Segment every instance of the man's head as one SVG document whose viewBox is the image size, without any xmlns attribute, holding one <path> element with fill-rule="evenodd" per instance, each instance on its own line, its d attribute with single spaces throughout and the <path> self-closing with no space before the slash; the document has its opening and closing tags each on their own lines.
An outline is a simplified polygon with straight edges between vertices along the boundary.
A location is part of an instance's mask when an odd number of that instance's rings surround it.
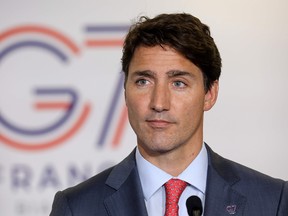
<svg viewBox="0 0 288 216">
<path fill-rule="evenodd" d="M 144 158 L 172 175 L 177 175 L 194 159 L 199 152 L 203 143 L 203 125 L 204 111 L 210 110 L 216 102 L 218 93 L 218 80 L 220 73 L 221 60 L 217 49 L 209 33 L 208 27 L 200 23 L 198 19 L 186 14 L 177 14 L 167 15 L 163 14 L 153 19 L 144 18 L 132 27 L 125 41 L 123 56 L 123 69 L 125 73 L 125 99 L 128 111 L 129 122 L 136 134 L 138 147 L 140 152 Z M 176 167 L 171 166 L 172 160 Z"/>
<path fill-rule="evenodd" d="M 206 91 L 210 89 L 213 82 L 219 79 L 221 72 L 221 57 L 212 37 L 210 35 L 210 31 L 208 26 L 204 24 L 197 18 L 189 14 L 181 13 L 183 14 L 161 14 L 152 19 L 145 17 L 140 17 L 138 22 L 131 26 L 130 30 L 125 40 L 124 44 L 122 60 L 122 69 L 125 74 L 125 82 L 127 79 L 128 73 L 131 60 L 137 47 L 142 46 L 153 47 L 158 45 L 172 48 L 189 60 L 194 64 L 201 69 L 203 76 L 205 89 Z"/>
</svg>

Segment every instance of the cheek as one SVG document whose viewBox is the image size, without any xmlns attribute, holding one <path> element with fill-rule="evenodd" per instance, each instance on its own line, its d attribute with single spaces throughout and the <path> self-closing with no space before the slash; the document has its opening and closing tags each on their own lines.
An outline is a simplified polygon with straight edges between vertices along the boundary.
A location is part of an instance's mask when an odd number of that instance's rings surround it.
<svg viewBox="0 0 288 216">
<path fill-rule="evenodd" d="M 133 95 L 126 95 L 126 105 L 128 110 L 129 120 L 141 117 L 142 114 L 143 116 L 145 105 L 145 100 L 144 102 L 143 98 L 136 97 Z"/>
<path fill-rule="evenodd" d="M 178 111 L 178 115 L 180 115 L 180 117 L 185 124 L 191 124 L 195 118 L 195 108 L 194 108 L 190 105 L 192 104 L 185 106 L 180 110 L 182 111 Z"/>
<path fill-rule="evenodd" d="M 178 116 L 181 116 L 182 120 L 186 121 L 189 125 L 189 122 L 194 121 L 200 117 L 201 118 L 203 114 L 204 108 L 204 103 L 202 98 L 198 98 L 194 100 L 183 100 L 182 98 L 182 101 L 181 106 L 179 103 L 178 106 L 179 107 L 177 110 Z"/>
</svg>

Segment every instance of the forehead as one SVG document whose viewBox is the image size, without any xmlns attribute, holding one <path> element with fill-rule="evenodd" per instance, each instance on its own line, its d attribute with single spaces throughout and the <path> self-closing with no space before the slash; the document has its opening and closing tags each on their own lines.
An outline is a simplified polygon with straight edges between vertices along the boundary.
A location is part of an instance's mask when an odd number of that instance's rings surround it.
<svg viewBox="0 0 288 216">
<path fill-rule="evenodd" d="M 179 53 L 172 48 L 167 46 L 158 46 L 150 47 L 144 46 L 140 46 L 136 48 L 136 49 L 130 63 L 129 70 L 129 74 L 133 73 L 137 71 L 152 71 L 158 73 L 176 70 L 181 71 L 185 71 L 193 73 L 197 73 L 202 74 L 200 69 L 189 60 Z"/>
</svg>

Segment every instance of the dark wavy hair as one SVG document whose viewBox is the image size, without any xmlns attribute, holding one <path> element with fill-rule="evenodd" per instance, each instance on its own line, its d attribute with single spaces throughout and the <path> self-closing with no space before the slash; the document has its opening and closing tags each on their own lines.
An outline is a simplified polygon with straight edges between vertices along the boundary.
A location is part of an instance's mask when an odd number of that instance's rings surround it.
<svg viewBox="0 0 288 216">
<path fill-rule="evenodd" d="M 221 58 L 216 45 L 212 37 L 211 38 L 209 27 L 201 22 L 199 19 L 189 14 L 183 13 L 175 14 L 161 14 L 151 19 L 145 16 L 141 16 L 137 22 L 131 26 L 124 42 L 122 60 L 122 69 L 125 74 L 125 84 L 127 79 L 130 63 L 136 48 L 141 45 L 151 47 L 159 45 L 162 46 L 169 46 L 188 59 L 194 64 L 201 69 L 203 74 L 205 90 L 208 91 L 211 87 L 214 81 L 219 79 L 221 72 Z"/>
</svg>

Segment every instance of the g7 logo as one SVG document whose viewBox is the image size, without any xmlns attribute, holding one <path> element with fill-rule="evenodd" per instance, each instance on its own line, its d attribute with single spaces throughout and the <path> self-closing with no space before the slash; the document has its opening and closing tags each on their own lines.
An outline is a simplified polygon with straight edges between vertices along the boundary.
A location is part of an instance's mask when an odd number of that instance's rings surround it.
<svg viewBox="0 0 288 216">
<path fill-rule="evenodd" d="M 49 118 L 49 123 L 45 123 L 41 126 L 31 128 L 27 126 L 22 126 L 10 120 L 0 108 L 0 141 L 9 146 L 23 150 L 44 150 L 59 145 L 71 138 L 74 134 L 78 132 L 87 119 L 91 110 L 91 106 L 88 102 L 82 103 L 74 87 L 64 86 L 45 86 L 32 88 L 33 94 L 38 99 L 34 103 L 34 108 L 38 111 L 47 111 L 57 113 L 57 118 L 53 116 L 53 122 Z M 80 50 L 76 44 L 64 35 L 50 28 L 39 26 L 22 26 L 10 29 L 0 34 L 0 45 L 4 44 L 0 49 L 0 65 L 13 54 L 18 53 L 22 50 L 35 50 L 44 52 L 52 55 L 60 64 L 66 65 L 72 57 L 79 56 Z M 112 97 L 109 108 L 100 131 L 99 137 L 97 140 L 97 146 L 103 146 L 107 141 L 108 131 L 111 130 L 112 119 L 115 114 L 115 106 L 120 103 L 119 99 L 123 89 L 123 76 L 120 76 Z M 112 146 L 119 144 L 127 119 L 127 114 L 126 107 L 123 106 L 112 140 Z M 123 43 L 122 39 L 101 39 L 90 39 L 86 41 L 86 46 L 90 47 L 119 46 Z M 127 32 L 128 26 L 89 26 L 85 29 L 87 33 L 110 32 Z M 8 100 L 4 95 L 1 100 Z M 29 136 L 29 141 L 25 140 Z M 16 85 L 13 90 L 17 89 Z M 1 67 L 0 69 L 0 77 L 1 75 Z M 52 139 L 50 135 L 54 135 Z"/>
</svg>

